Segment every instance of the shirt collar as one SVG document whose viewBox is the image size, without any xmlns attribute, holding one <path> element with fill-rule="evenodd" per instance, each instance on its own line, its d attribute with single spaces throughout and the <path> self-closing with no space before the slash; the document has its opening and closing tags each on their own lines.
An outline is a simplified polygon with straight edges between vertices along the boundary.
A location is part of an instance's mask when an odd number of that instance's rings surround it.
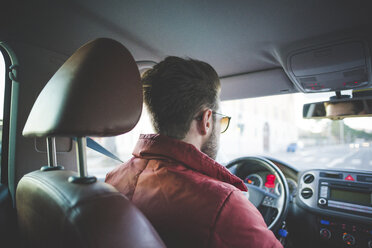
<svg viewBox="0 0 372 248">
<path fill-rule="evenodd" d="M 141 134 L 133 153 L 134 157 L 142 157 L 144 158 L 154 156 L 160 156 L 169 158 L 177 161 L 190 168 L 208 176 L 233 185 L 243 191 L 247 191 L 247 188 L 242 180 L 231 173 L 224 167 L 199 150 L 194 146 L 188 143 L 162 135 L 156 134 Z"/>
</svg>

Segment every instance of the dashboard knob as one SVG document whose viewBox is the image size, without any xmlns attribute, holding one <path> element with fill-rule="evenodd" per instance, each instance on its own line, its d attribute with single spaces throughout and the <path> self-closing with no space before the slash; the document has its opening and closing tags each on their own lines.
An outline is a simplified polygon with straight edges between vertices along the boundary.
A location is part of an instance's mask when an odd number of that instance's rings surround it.
<svg viewBox="0 0 372 248">
<path fill-rule="evenodd" d="M 312 189 L 310 188 L 304 188 L 303 190 L 302 188 L 301 195 L 304 199 L 308 199 L 312 197 L 313 193 Z"/>
<path fill-rule="evenodd" d="M 372 248 L 372 240 L 369 240 L 368 243 L 368 248 Z"/>
<path fill-rule="evenodd" d="M 325 239 L 329 239 L 331 238 L 331 234 L 330 230 L 326 229 L 327 228 L 322 228 L 320 231 L 320 236 Z"/>
<path fill-rule="evenodd" d="M 327 202 L 325 198 L 319 198 L 318 202 L 320 206 L 321 205 L 323 206 L 326 205 Z"/>
<path fill-rule="evenodd" d="M 344 242 L 348 245 L 353 245 L 355 244 L 355 240 L 354 236 L 350 235 L 352 234 L 344 233 L 342 238 Z"/>
<path fill-rule="evenodd" d="M 304 175 L 303 179 L 306 184 L 309 184 L 313 182 L 315 178 L 314 175 L 310 174 L 305 174 L 307 175 Z"/>
</svg>

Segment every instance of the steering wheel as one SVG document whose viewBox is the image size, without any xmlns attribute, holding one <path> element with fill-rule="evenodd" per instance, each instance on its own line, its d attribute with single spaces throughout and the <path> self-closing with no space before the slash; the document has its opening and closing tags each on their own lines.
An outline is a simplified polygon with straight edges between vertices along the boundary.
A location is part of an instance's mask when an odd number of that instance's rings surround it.
<svg viewBox="0 0 372 248">
<path fill-rule="evenodd" d="M 247 166 L 253 163 L 258 165 L 266 169 L 276 176 L 280 189 L 280 195 L 265 190 L 257 186 L 251 184 L 245 183 L 248 188 L 248 198 L 253 205 L 257 208 L 264 206 L 271 210 L 277 210 L 277 213 L 274 219 L 266 217 L 264 219 L 269 229 L 275 233 L 281 226 L 286 217 L 288 211 L 289 201 L 289 195 L 290 195 L 287 182 L 285 177 L 279 168 L 273 163 L 269 160 L 265 158 L 261 157 L 255 157 L 243 157 L 233 160 L 226 165 L 228 169 L 236 165 Z"/>
</svg>

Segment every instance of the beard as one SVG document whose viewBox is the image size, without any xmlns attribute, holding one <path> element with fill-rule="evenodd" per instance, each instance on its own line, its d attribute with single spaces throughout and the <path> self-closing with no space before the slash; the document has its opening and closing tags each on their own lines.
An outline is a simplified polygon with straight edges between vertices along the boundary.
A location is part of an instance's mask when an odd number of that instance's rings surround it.
<svg viewBox="0 0 372 248">
<path fill-rule="evenodd" d="M 211 158 L 215 160 L 216 158 L 219 147 L 219 133 L 216 132 L 216 127 L 215 123 L 214 123 L 211 134 L 207 141 L 202 145 L 201 150 L 201 151 L 207 155 Z"/>
</svg>

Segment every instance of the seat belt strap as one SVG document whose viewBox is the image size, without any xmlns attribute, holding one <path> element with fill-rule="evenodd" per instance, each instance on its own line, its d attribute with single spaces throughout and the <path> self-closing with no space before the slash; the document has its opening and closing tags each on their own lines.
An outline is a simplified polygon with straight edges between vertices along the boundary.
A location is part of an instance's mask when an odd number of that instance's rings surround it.
<svg viewBox="0 0 372 248">
<path fill-rule="evenodd" d="M 119 162 L 123 163 L 123 161 L 115 155 L 102 146 L 91 138 L 90 137 L 86 137 L 87 141 L 87 147 L 91 148 L 91 149 L 104 155 L 112 159 L 119 161 Z"/>
</svg>

